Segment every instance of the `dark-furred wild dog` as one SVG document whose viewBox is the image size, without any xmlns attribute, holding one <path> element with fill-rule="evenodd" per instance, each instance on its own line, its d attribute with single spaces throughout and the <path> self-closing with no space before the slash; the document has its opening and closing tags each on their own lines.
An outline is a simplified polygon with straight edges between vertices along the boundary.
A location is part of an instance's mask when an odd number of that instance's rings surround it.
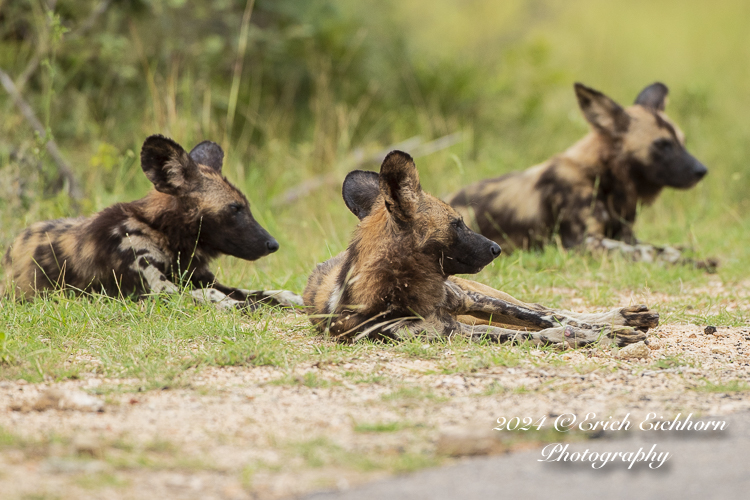
<svg viewBox="0 0 750 500">
<path fill-rule="evenodd" d="M 422 191 L 416 169 L 411 156 L 395 150 L 384 159 L 379 176 L 376 172 L 355 171 L 348 174 L 343 185 L 343 197 L 347 206 L 360 220 L 348 248 L 337 256 L 317 266 L 310 277 L 304 293 L 304 301 L 312 322 L 322 331 L 339 340 L 353 341 L 364 337 L 398 339 L 413 335 L 429 338 L 443 338 L 458 334 L 475 340 L 488 339 L 498 341 L 528 341 L 535 344 L 584 345 L 600 340 L 606 344 L 623 345 L 645 339 L 645 331 L 658 324 L 658 315 L 643 306 L 630 307 L 597 314 L 582 314 L 552 310 L 536 304 L 525 304 L 504 293 L 481 284 L 452 276 L 477 273 L 499 255 L 501 250 L 498 244 L 470 230 L 457 212 L 444 202 Z"/>
<path fill-rule="evenodd" d="M 221 307 L 247 307 L 258 301 L 287 305 L 300 304 L 302 298 L 285 291 L 253 291 L 237 289 L 218 284 L 207 266 L 212 258 L 224 254 L 252 261 L 279 249 L 277 241 L 252 217 L 248 199 L 221 174 L 224 154 L 219 145 L 209 141 L 201 142 L 189 153 L 171 139 L 155 134 L 145 140 L 141 153 L 141 167 L 155 188 L 144 199 L 114 205 L 92 216 L 35 223 L 17 237 L 5 255 L 4 264 L 10 281 L 8 291 L 22 299 L 29 299 L 42 290 L 66 288 L 84 292 L 93 291 L 115 296 L 142 296 L 149 293 L 177 292 L 180 279 L 188 278 L 195 289 L 191 293 L 197 300 L 215 302 Z"/>
<path fill-rule="evenodd" d="M 510 173 L 497 178 L 483 180 L 468 186 L 449 197 L 447 201 L 480 233 L 508 248 L 528 249 L 548 243 L 557 233 L 564 248 L 569 248 L 585 244 L 589 249 L 617 249 L 639 260 L 695 263 L 701 267 L 715 267 L 715 261 L 697 262 L 683 258 L 680 251 L 671 247 L 657 247 L 639 243 L 632 232 L 639 203 L 652 203 L 664 187 L 691 188 L 707 174 L 707 168 L 686 151 L 684 134 L 664 113 L 668 89 L 662 83 L 655 83 L 642 90 L 631 107 L 624 108 L 600 92 L 576 82 L 575 91 L 580 108 L 591 127 L 591 132 L 567 150 L 544 163 L 524 171 Z"/>
</svg>

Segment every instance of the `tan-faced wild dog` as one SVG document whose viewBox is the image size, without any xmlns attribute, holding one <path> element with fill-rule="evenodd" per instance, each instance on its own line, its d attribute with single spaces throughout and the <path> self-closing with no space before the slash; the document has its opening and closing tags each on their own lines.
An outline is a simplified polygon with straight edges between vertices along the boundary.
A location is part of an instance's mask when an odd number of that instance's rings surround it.
<svg viewBox="0 0 750 500">
<path fill-rule="evenodd" d="M 376 172 L 354 171 L 347 175 L 343 185 L 343 197 L 347 206 L 360 220 L 348 248 L 337 256 L 317 266 L 310 277 L 303 297 L 311 319 L 320 331 L 342 341 L 353 341 L 363 338 L 400 339 L 413 335 L 429 338 L 446 338 L 452 335 L 466 336 L 474 340 L 527 341 L 532 343 L 580 346 L 600 341 L 605 344 L 623 345 L 645 339 L 645 331 L 658 324 L 658 315 L 643 306 L 628 307 L 597 314 L 583 314 L 552 310 L 536 304 L 525 304 L 498 290 L 452 275 L 477 273 L 499 255 L 501 250 L 498 244 L 470 230 L 457 212 L 444 202 L 422 191 L 416 169 L 411 156 L 395 150 L 384 159 L 379 176 Z"/>
<path fill-rule="evenodd" d="M 685 135 L 664 113 L 668 89 L 662 83 L 655 83 L 642 90 L 631 107 L 624 108 L 600 92 L 576 82 L 575 93 L 584 116 L 591 126 L 591 132 L 567 150 L 544 163 L 523 171 L 477 182 L 450 196 L 447 200 L 475 230 L 509 249 L 540 247 L 558 234 L 563 247 L 568 248 L 585 245 L 592 250 L 603 249 L 623 251 L 637 260 L 682 262 L 710 268 L 716 265 L 715 261 L 698 262 L 684 258 L 678 249 L 640 244 L 634 235 L 633 228 L 639 203 L 650 204 L 666 186 L 682 189 L 691 188 L 707 174 L 707 168 L 685 150 Z"/>
<path fill-rule="evenodd" d="M 198 301 L 213 302 L 220 307 L 252 307 L 255 302 L 288 305 L 301 305 L 301 297 L 285 291 L 253 291 L 237 289 L 218 284 L 207 266 L 212 258 L 224 254 L 247 260 L 254 260 L 276 251 L 279 243 L 253 218 L 247 198 L 221 174 L 224 154 L 219 145 L 209 141 L 201 142 L 189 153 L 171 139 L 156 134 L 145 140 L 141 153 L 142 170 L 155 187 L 144 199 L 114 205 L 92 216 L 35 223 L 17 237 L 5 255 L 4 263 L 10 282 L 7 291 L 21 299 L 29 299 L 42 290 L 66 288 L 81 292 L 99 292 L 114 296 L 142 296 L 150 293 L 177 292 L 180 280 L 188 279 L 195 289 L 191 293 Z"/>
</svg>

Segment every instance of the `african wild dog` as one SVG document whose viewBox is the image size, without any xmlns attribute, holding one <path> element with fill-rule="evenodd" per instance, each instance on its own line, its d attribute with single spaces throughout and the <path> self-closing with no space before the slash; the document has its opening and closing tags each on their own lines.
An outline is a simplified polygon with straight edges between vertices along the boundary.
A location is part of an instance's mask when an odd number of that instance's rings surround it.
<svg viewBox="0 0 750 500">
<path fill-rule="evenodd" d="M 461 335 L 475 340 L 488 339 L 498 341 L 525 340 L 534 343 L 579 346 L 600 340 L 604 343 L 622 345 L 646 339 L 645 331 L 658 324 L 658 315 L 643 306 L 628 307 L 597 314 L 583 314 L 552 310 L 539 305 L 523 303 L 500 291 L 452 275 L 477 273 L 499 255 L 501 250 L 498 244 L 470 230 L 457 212 L 444 202 L 422 191 L 416 169 L 411 156 L 394 150 L 383 161 L 379 176 L 376 172 L 354 171 L 348 174 L 343 185 L 343 197 L 348 208 L 361 220 L 347 249 L 337 256 L 317 266 L 310 277 L 303 297 L 311 319 L 320 331 L 340 340 L 354 341 L 363 337 L 398 339 L 414 334 L 433 339 Z"/>
<path fill-rule="evenodd" d="M 92 291 L 121 296 L 142 296 L 149 293 L 177 292 L 180 279 L 188 278 L 195 289 L 191 293 L 197 300 L 215 302 L 221 307 L 245 307 L 259 301 L 288 305 L 301 304 L 301 297 L 285 291 L 253 291 L 237 289 L 218 284 L 208 267 L 209 261 L 222 253 L 248 260 L 254 260 L 276 251 L 279 243 L 253 218 L 246 197 L 221 174 L 224 154 L 219 145 L 209 141 L 200 142 L 189 154 L 177 143 L 158 134 L 146 139 L 141 151 L 141 167 L 155 188 L 144 199 L 114 205 L 92 216 L 34 223 L 15 239 L 4 258 L 4 265 L 11 282 L 8 291 L 20 299 L 29 299 L 42 290 L 67 288 L 83 292 Z"/>
<path fill-rule="evenodd" d="M 709 268 L 716 265 L 715 261 L 697 262 L 684 258 L 678 249 L 640 244 L 634 235 L 633 228 L 639 203 L 652 203 L 664 187 L 687 189 L 699 182 L 707 173 L 707 168 L 686 151 L 684 133 L 664 114 L 668 88 L 660 83 L 654 83 L 640 92 L 633 106 L 623 108 L 605 95 L 576 82 L 575 90 L 580 108 L 592 128 L 591 132 L 567 150 L 544 163 L 527 170 L 477 182 L 450 196 L 447 201 L 479 232 L 506 247 L 527 249 L 544 245 L 557 233 L 564 248 L 586 245 L 590 249 L 617 249 L 639 260 L 659 260 L 690 263 Z"/>
</svg>

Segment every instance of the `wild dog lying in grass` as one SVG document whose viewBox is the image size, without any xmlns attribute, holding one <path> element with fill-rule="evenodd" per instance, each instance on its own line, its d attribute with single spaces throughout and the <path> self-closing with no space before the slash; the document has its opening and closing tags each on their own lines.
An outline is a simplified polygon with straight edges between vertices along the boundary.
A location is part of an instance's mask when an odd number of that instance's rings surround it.
<svg viewBox="0 0 750 500">
<path fill-rule="evenodd" d="M 526 341 L 533 343 L 580 346 L 600 341 L 604 344 L 624 345 L 646 339 L 645 331 L 658 324 L 658 315 L 644 306 L 634 306 L 597 314 L 579 314 L 521 302 L 498 290 L 452 275 L 477 273 L 499 255 L 501 250 L 498 244 L 470 230 L 459 215 L 449 205 L 422 191 L 415 165 L 409 155 L 395 150 L 384 159 L 379 176 L 376 172 L 355 171 L 348 174 L 343 185 L 343 196 L 347 206 L 361 220 L 349 245 L 343 253 L 317 266 L 310 277 L 303 297 L 311 319 L 320 331 L 340 340 L 355 341 L 364 337 L 398 339 L 413 335 L 429 338 L 444 338 L 458 334 L 475 340 Z"/>
<path fill-rule="evenodd" d="M 547 244 L 557 233 L 564 248 L 586 245 L 590 249 L 618 250 L 638 260 L 680 262 L 714 269 L 716 261 L 697 262 L 682 256 L 681 251 L 672 247 L 661 247 L 639 243 L 633 232 L 638 203 L 652 203 L 664 187 L 691 188 L 707 174 L 707 168 L 685 150 L 685 135 L 664 113 L 668 89 L 662 83 L 655 83 L 645 88 L 637 97 L 633 106 L 623 108 L 607 96 L 576 82 L 575 90 L 581 110 L 592 128 L 591 132 L 567 150 L 544 163 L 524 171 L 510 173 L 497 178 L 483 180 L 468 186 L 451 196 L 447 200 L 475 230 L 506 247 L 527 249 Z"/>
<path fill-rule="evenodd" d="M 145 139 L 141 153 L 142 170 L 156 188 L 143 199 L 114 205 L 92 216 L 35 223 L 15 239 L 4 258 L 4 266 L 11 281 L 7 291 L 21 299 L 30 299 L 42 290 L 66 288 L 84 292 L 93 291 L 115 296 L 125 296 L 178 291 L 177 282 L 186 277 L 195 289 L 190 293 L 196 300 L 215 303 L 220 307 L 246 307 L 258 302 L 286 305 L 301 305 L 301 297 L 286 291 L 250 291 L 225 286 L 218 283 L 208 267 L 210 260 L 221 253 L 252 261 L 279 249 L 278 242 L 253 218 L 247 198 L 221 175 L 224 152 L 217 144 L 207 141 L 198 144 L 189 154 L 177 143 L 163 136 L 155 135 Z"/>
</svg>

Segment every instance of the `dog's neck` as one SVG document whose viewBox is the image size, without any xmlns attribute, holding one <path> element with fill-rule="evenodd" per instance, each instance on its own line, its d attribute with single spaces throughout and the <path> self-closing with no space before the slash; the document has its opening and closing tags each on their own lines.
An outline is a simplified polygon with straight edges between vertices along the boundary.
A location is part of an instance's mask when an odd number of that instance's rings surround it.
<svg viewBox="0 0 750 500">
<path fill-rule="evenodd" d="M 146 197 L 129 204 L 135 216 L 154 230 L 160 233 L 168 243 L 168 247 L 174 250 L 174 258 L 183 261 L 204 264 L 216 255 L 208 255 L 200 245 L 200 232 L 210 228 L 203 228 L 199 217 L 194 214 L 197 208 L 174 196 L 155 191 L 151 191 Z M 183 268 L 186 262 L 181 262 Z M 190 267 L 195 267 L 192 263 Z"/>
<path fill-rule="evenodd" d="M 575 164 L 589 176 L 593 179 L 597 177 L 602 181 L 609 178 L 627 192 L 628 203 L 633 205 L 639 202 L 650 204 L 658 195 L 663 187 L 651 183 L 641 175 L 643 168 L 637 168 L 636 161 L 632 156 L 623 151 L 621 140 L 608 138 L 599 133 L 592 131 L 560 155 L 567 161 Z"/>
<path fill-rule="evenodd" d="M 621 146 L 617 141 L 607 138 L 596 132 L 592 131 L 574 144 L 560 155 L 565 160 L 576 165 L 593 178 L 597 177 L 602 177 L 612 166 L 613 162 L 616 162 Z"/>
<path fill-rule="evenodd" d="M 395 311 L 427 316 L 445 300 L 444 277 L 438 260 L 416 250 L 416 239 L 414 234 L 397 226 L 383 206 L 374 207 L 371 214 L 360 222 L 347 250 L 347 259 L 338 282 L 343 283 L 345 297 L 341 302 L 358 306 L 369 312 Z"/>
</svg>

